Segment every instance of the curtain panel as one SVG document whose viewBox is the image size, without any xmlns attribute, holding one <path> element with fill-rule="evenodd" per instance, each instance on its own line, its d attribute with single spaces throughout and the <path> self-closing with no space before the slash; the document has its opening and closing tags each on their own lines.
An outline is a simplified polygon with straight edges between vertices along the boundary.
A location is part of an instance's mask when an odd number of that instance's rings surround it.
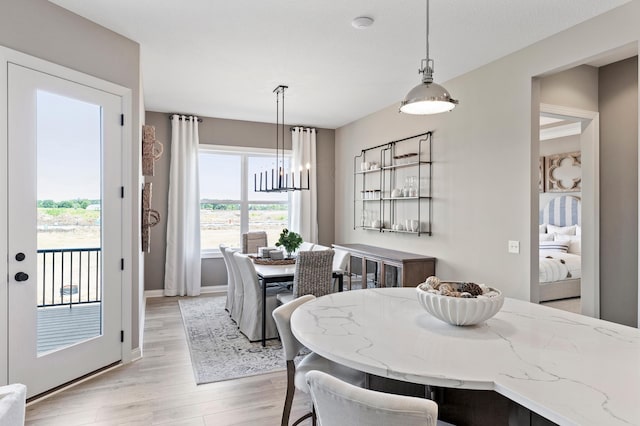
<svg viewBox="0 0 640 426">
<path fill-rule="evenodd" d="M 309 190 L 297 191 L 293 191 L 291 199 L 291 222 L 290 229 L 300 234 L 305 242 L 318 243 L 317 195 L 317 185 L 316 142 L 316 129 L 310 128 L 294 127 L 292 130 L 292 170 L 298 170 L 301 168 L 306 171 L 307 165 L 310 167 Z"/>
<path fill-rule="evenodd" d="M 198 157 L 198 148 L 199 142 L 197 117 L 173 115 L 171 118 L 172 124 L 170 175 L 168 199 L 167 234 L 164 290 L 164 296 L 196 296 L 200 294 L 201 280 L 200 216 Z"/>
</svg>

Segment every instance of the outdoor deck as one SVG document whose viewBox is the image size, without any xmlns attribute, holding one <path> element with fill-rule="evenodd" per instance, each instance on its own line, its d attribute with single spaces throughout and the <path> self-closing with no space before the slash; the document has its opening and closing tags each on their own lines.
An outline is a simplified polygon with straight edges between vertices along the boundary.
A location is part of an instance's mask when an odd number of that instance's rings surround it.
<svg viewBox="0 0 640 426">
<path fill-rule="evenodd" d="M 58 306 L 38 307 L 38 316 L 37 327 L 38 331 L 37 348 L 39 354 L 45 352 L 73 344 L 101 334 L 101 302 L 97 303 L 77 304 L 70 306 Z"/>
</svg>

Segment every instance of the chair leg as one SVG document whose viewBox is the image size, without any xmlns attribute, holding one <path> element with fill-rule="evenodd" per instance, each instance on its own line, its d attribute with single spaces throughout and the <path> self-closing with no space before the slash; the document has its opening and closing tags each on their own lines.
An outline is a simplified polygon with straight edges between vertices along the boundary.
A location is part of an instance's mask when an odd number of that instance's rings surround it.
<svg viewBox="0 0 640 426">
<path fill-rule="evenodd" d="M 316 414 L 315 407 L 312 403 L 312 411 L 311 415 L 312 421 L 312 426 L 316 426 L 317 424 L 317 419 Z"/>
<path fill-rule="evenodd" d="M 284 407 L 282 417 L 281 426 L 288 426 L 292 405 L 295 388 L 294 382 L 295 374 L 295 365 L 293 360 L 287 360 L 287 387 Z"/>
</svg>

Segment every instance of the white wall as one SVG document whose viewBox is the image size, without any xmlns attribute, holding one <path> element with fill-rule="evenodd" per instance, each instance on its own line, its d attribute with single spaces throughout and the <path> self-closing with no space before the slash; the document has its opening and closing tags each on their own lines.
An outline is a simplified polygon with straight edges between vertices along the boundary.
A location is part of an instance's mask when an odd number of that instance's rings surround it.
<svg viewBox="0 0 640 426">
<path fill-rule="evenodd" d="M 538 223 L 537 175 L 538 153 L 532 154 L 532 122 L 538 113 L 532 106 L 532 78 L 578 65 L 590 58 L 640 39 L 640 3 L 635 1 L 455 79 L 444 84 L 461 103 L 453 112 L 435 116 L 415 117 L 398 114 L 396 104 L 336 130 L 336 188 L 336 241 L 365 243 L 429 255 L 437 257 L 437 274 L 443 278 L 490 283 L 502 289 L 507 296 L 529 300 L 532 261 L 537 262 L 537 253 L 531 253 L 530 245 Z M 363 148 L 425 131 L 434 130 L 434 194 L 433 237 L 374 233 L 353 229 L 352 174 L 353 157 Z M 520 240 L 520 255 L 507 254 L 507 240 Z M 534 106 L 541 100 L 534 98 Z"/>
</svg>

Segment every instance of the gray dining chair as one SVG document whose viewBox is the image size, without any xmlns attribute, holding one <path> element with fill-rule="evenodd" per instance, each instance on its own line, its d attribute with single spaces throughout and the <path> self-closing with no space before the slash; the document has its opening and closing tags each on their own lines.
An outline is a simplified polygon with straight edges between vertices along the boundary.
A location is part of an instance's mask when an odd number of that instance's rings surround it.
<svg viewBox="0 0 640 426">
<path fill-rule="evenodd" d="M 247 255 L 240 253 L 234 253 L 234 257 L 240 273 L 244 293 L 243 298 L 243 305 L 241 318 L 238 324 L 240 330 L 251 342 L 261 340 L 262 338 L 262 309 L 263 305 L 262 290 L 252 261 Z M 265 339 L 277 338 L 278 334 L 275 322 L 271 314 L 278 304 L 277 299 L 277 295 L 284 290 L 281 286 L 267 287 L 265 300 L 267 317 L 265 319 Z"/>
<path fill-rule="evenodd" d="M 309 294 L 320 297 L 334 292 L 332 275 L 334 250 L 330 249 L 316 251 L 303 251 L 298 254 L 295 268 L 292 291 L 282 292 L 278 297 L 279 302 L 284 304 L 302 295 Z"/>
<path fill-rule="evenodd" d="M 242 234 L 242 253 L 258 253 L 258 247 L 268 247 L 267 235 L 265 231 L 257 231 L 255 232 L 249 232 Z"/>
<path fill-rule="evenodd" d="M 379 392 L 355 386 L 331 375 L 321 371 L 308 371 L 305 380 L 312 398 L 317 418 L 322 426 L 338 426 L 347 425 L 370 426 L 398 425 L 407 426 L 437 426 L 438 407 L 435 402 L 427 399 Z"/>
<path fill-rule="evenodd" d="M 314 295 L 304 295 L 273 310 L 272 316 L 275 321 L 281 341 L 287 368 L 287 388 L 281 422 L 281 426 L 288 426 L 295 390 L 308 394 L 309 390 L 305 380 L 305 374 L 312 370 L 320 370 L 328 373 L 356 386 L 363 386 L 365 379 L 364 373 L 331 361 L 313 352 L 307 354 L 297 363 L 293 361 L 301 352 L 304 347 L 294 336 L 291 329 L 291 317 L 294 311 L 303 304 L 315 299 Z M 311 416 L 313 425 L 317 424 L 313 411 L 306 414 L 292 424 L 296 425 Z M 342 423 L 346 424 L 358 424 L 356 423 Z"/>
</svg>

